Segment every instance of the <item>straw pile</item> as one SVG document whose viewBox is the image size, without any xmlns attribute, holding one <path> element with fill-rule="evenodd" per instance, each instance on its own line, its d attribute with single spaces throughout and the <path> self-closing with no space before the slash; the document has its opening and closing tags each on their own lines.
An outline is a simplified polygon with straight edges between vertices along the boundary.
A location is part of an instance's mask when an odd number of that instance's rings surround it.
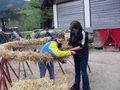
<svg viewBox="0 0 120 90">
<path fill-rule="evenodd" d="M 56 84 L 54 85 L 52 85 L 52 81 L 48 78 L 45 78 L 33 80 L 21 80 L 16 83 L 14 83 L 12 88 L 8 89 L 11 90 L 68 90 L 71 85 L 72 79 L 73 81 L 72 76 L 68 75 L 58 74 L 56 76 Z"/>
<path fill-rule="evenodd" d="M 15 60 L 20 62 L 23 61 L 29 61 L 27 60 L 31 61 L 35 61 L 35 62 L 39 60 L 41 61 L 45 61 L 49 62 L 53 60 L 60 60 L 62 61 L 67 57 L 53 58 L 50 53 L 43 53 L 45 54 L 41 53 L 37 53 L 30 50 L 28 51 L 12 51 L 11 49 L 17 46 L 23 46 L 27 47 L 26 46 L 28 47 L 32 45 L 43 45 L 51 38 L 47 37 L 46 38 L 38 39 L 23 40 L 19 41 L 10 42 L 0 45 L 0 57 L 6 58 L 8 60 Z M 62 50 L 67 50 L 71 48 L 68 44 L 66 39 L 64 43 L 63 42 Z"/>
<path fill-rule="evenodd" d="M 35 61 L 33 62 L 41 61 L 45 61 L 49 63 L 50 62 L 54 60 L 55 61 L 59 60 L 63 61 L 66 57 L 63 57 L 55 58 L 49 53 L 38 53 L 31 51 L 23 51 L 21 52 L 17 51 L 13 51 L 2 49 L 0 47 L 0 56 L 3 57 L 8 60 L 14 60 L 19 62 L 28 61 Z"/>
<path fill-rule="evenodd" d="M 73 47 L 69 45 L 66 39 L 63 43 L 62 48 L 62 50 L 68 50 L 72 48 Z"/>
<path fill-rule="evenodd" d="M 69 37 L 69 33 L 66 33 L 65 36 L 65 41 L 64 41 L 62 46 L 62 50 L 68 50 L 72 48 L 73 47 L 69 45 L 68 42 Z"/>
<path fill-rule="evenodd" d="M 21 52 L 17 51 L 13 52 L 15 51 L 4 50 L 0 49 L 1 50 L 0 55 L 2 57 L 3 57 L 8 60 L 14 60 L 19 62 L 26 61 L 32 61 L 37 62 L 38 60 L 42 61 L 46 61 L 49 62 L 53 60 L 53 58 L 50 53 L 43 53 L 45 54 L 41 53 L 36 53 L 32 51 L 23 51 Z"/>
<path fill-rule="evenodd" d="M 51 38 L 47 37 L 44 37 L 46 38 L 34 39 L 24 40 L 18 41 L 10 42 L 3 44 L 5 48 L 5 49 L 9 49 L 13 48 L 17 46 L 24 46 L 24 47 L 32 45 L 43 45 Z"/>
</svg>

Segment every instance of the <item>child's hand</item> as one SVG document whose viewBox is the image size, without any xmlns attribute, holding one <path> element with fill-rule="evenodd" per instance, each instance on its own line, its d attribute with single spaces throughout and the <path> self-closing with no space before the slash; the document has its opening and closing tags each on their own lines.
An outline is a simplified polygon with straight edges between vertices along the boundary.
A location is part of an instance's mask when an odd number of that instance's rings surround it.
<svg viewBox="0 0 120 90">
<path fill-rule="evenodd" d="M 80 50 L 83 49 L 79 46 L 76 47 L 69 50 L 72 51 Z"/>
<path fill-rule="evenodd" d="M 71 51 L 71 55 L 75 55 L 77 53 L 75 51 Z"/>
</svg>

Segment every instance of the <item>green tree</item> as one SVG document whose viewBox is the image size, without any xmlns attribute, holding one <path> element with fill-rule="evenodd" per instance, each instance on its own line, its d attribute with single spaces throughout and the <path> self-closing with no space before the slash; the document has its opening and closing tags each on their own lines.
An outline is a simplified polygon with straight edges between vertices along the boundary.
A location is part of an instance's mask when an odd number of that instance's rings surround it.
<svg viewBox="0 0 120 90">
<path fill-rule="evenodd" d="M 14 9 L 9 9 L 5 11 L 1 12 L 3 11 L 0 12 L 0 17 L 1 15 L 7 17 L 9 21 L 9 24 L 7 24 L 7 27 L 19 27 L 19 30 L 23 31 L 28 30 L 33 30 L 35 28 L 44 28 L 46 25 L 47 27 L 46 22 L 50 23 L 47 21 L 51 21 L 52 21 L 52 16 L 53 18 L 52 11 L 51 9 L 46 9 L 42 10 L 40 9 L 41 1 L 43 0 L 32 0 L 28 2 L 26 2 L 26 3 L 22 8 Z M 52 23 L 50 22 L 51 24 L 51 25 L 48 26 L 51 26 L 52 28 Z"/>
<path fill-rule="evenodd" d="M 0 24 L 1 22 L 0 26 L 3 28 L 5 28 L 8 27 L 6 28 L 17 26 L 17 23 L 15 22 L 20 22 L 22 17 L 25 16 L 16 12 L 18 12 L 18 10 L 16 9 L 6 9 L 8 10 L 0 11 Z M 4 20 L 4 25 L 2 24 L 3 22 Z M 18 23 L 18 25 L 19 25 L 19 24 Z"/>
<path fill-rule="evenodd" d="M 43 10 L 40 9 L 41 1 L 42 0 L 32 0 L 26 4 L 19 13 L 24 14 L 26 15 L 26 19 L 22 22 L 21 27 L 22 28 L 25 30 L 31 30 L 35 28 L 43 28 L 44 27 L 44 23 L 49 19 L 52 20 L 52 15 L 53 17 L 52 12 L 52 10 L 45 9 Z"/>
</svg>

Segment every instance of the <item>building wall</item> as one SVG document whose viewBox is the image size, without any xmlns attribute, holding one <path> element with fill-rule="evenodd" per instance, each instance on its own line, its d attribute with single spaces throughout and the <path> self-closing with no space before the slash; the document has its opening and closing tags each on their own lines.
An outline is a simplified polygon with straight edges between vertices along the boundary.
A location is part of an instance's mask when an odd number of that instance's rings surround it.
<svg viewBox="0 0 120 90">
<path fill-rule="evenodd" d="M 91 24 L 91 28 L 94 29 L 99 29 L 116 28 L 120 28 L 120 0 L 90 0 L 90 10 Z M 57 14 L 58 18 L 57 22 L 58 24 L 58 28 L 62 28 L 67 29 L 69 28 L 69 25 L 71 21 L 76 20 L 80 21 L 83 27 L 85 26 L 84 23 L 85 23 L 84 8 L 84 4 L 83 0 L 78 0 L 80 1 L 69 2 L 58 4 L 57 5 Z"/>
<path fill-rule="evenodd" d="M 59 4 L 59 3 L 63 3 L 73 1 L 78 1 L 76 0 L 54 0 L 54 3 Z"/>
<path fill-rule="evenodd" d="M 91 25 L 93 29 L 99 29 L 114 28 L 120 28 L 120 0 L 90 0 L 91 8 Z"/>
<path fill-rule="evenodd" d="M 58 28 L 69 29 L 70 24 L 73 20 L 77 20 L 81 22 L 81 23 L 84 28 L 84 13 L 83 0 L 78 1 L 70 2 L 59 4 L 57 5 L 57 9 L 58 15 L 57 13 L 58 17 Z"/>
</svg>

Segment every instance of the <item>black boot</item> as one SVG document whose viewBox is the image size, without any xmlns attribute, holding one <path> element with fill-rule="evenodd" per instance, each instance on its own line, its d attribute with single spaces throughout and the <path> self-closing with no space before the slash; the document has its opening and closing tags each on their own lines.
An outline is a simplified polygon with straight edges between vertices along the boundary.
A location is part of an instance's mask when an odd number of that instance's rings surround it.
<svg viewBox="0 0 120 90">
<path fill-rule="evenodd" d="M 69 90 L 80 90 L 80 88 L 76 88 L 72 86 Z"/>
</svg>

